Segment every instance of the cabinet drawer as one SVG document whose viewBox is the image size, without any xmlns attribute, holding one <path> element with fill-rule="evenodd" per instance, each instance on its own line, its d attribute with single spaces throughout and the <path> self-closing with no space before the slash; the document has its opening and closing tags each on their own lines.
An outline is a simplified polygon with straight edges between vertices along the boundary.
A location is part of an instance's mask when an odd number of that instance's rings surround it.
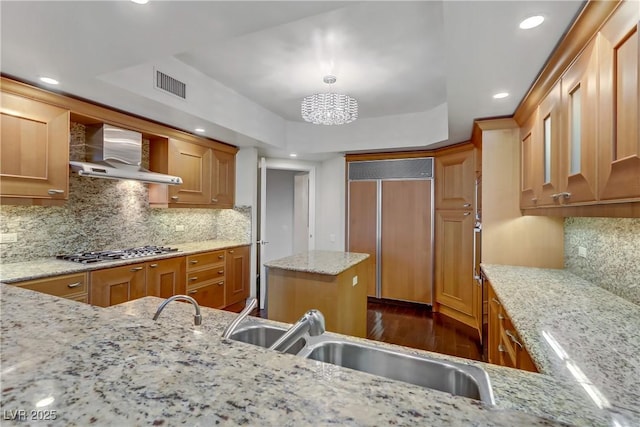
<svg viewBox="0 0 640 427">
<path fill-rule="evenodd" d="M 208 267 L 220 264 L 224 265 L 225 259 L 225 250 L 218 251 L 205 253 L 193 255 L 187 257 L 187 271 Z"/>
<path fill-rule="evenodd" d="M 18 283 L 17 286 L 28 289 L 52 295 L 63 297 L 70 295 L 83 294 L 87 294 L 88 287 L 87 285 L 86 274 L 77 274 L 54 277 L 46 279 L 37 280 L 26 282 Z"/>
<path fill-rule="evenodd" d="M 195 299 L 201 306 L 213 308 L 222 308 L 224 305 L 224 291 L 225 293 L 224 281 L 223 281 L 203 286 L 188 288 L 187 294 Z"/>
<path fill-rule="evenodd" d="M 225 276 L 224 275 L 224 267 L 217 267 L 208 269 L 192 272 L 187 274 L 187 288 L 192 288 L 195 286 L 206 284 L 208 282 L 213 282 L 217 283 L 222 282 L 224 283 Z"/>
</svg>

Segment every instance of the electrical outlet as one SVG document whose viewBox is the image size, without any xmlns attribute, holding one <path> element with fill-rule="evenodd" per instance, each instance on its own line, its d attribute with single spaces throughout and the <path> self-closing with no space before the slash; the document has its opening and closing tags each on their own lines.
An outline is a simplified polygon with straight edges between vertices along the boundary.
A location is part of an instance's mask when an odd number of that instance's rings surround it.
<svg viewBox="0 0 640 427">
<path fill-rule="evenodd" d="M 354 276 L 352 280 L 352 286 L 356 286 L 358 283 L 358 276 Z"/>
<path fill-rule="evenodd" d="M 0 243 L 13 243 L 17 242 L 17 233 L 2 233 L 0 236 Z"/>
<path fill-rule="evenodd" d="M 185 226 L 183 225 L 176 225 L 175 227 L 175 231 L 177 231 L 181 232 L 185 230 Z"/>
<path fill-rule="evenodd" d="M 336 235 L 334 234 L 330 234 L 329 237 L 330 242 L 335 242 L 336 238 Z"/>
<path fill-rule="evenodd" d="M 585 247 L 579 246 L 578 249 L 578 256 L 581 257 L 586 258 L 587 256 L 587 249 Z"/>
</svg>

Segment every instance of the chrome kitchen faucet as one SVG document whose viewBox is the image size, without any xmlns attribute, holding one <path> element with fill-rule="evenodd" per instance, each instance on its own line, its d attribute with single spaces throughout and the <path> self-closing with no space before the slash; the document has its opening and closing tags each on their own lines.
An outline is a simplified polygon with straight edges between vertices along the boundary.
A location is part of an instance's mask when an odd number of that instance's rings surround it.
<svg viewBox="0 0 640 427">
<path fill-rule="evenodd" d="M 157 320 L 160 314 L 166 306 L 169 303 L 176 300 L 182 300 L 190 302 L 195 307 L 194 324 L 197 326 L 202 324 L 202 318 L 199 305 L 195 299 L 189 296 L 185 295 L 176 295 L 166 299 L 158 308 L 153 318 L 154 321 Z"/>
</svg>

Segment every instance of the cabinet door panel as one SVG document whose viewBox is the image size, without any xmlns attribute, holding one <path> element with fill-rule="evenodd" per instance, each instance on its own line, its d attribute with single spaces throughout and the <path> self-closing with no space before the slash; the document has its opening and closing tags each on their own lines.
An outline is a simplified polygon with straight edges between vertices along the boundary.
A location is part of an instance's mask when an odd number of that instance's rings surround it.
<svg viewBox="0 0 640 427">
<path fill-rule="evenodd" d="M 540 146 L 536 144 L 537 138 L 536 134 L 537 110 L 529 119 L 522 128 L 520 133 L 521 147 L 521 184 L 520 207 L 524 209 L 537 206 L 539 200 L 541 185 L 539 181 L 541 163 L 539 161 L 542 155 L 538 152 Z"/>
<path fill-rule="evenodd" d="M 118 267 L 94 271 L 90 273 L 91 290 L 90 300 L 92 305 L 105 307 L 129 301 L 146 296 L 146 270 L 143 264 L 135 264 L 127 266 Z"/>
<path fill-rule="evenodd" d="M 179 294 L 184 294 L 186 289 L 185 284 L 185 257 L 183 257 L 155 261 L 147 263 L 147 289 L 148 295 L 164 298 Z"/>
<path fill-rule="evenodd" d="M 225 288 L 223 280 L 219 282 L 195 288 L 190 288 L 187 292 L 187 294 L 195 299 L 198 303 L 200 305 L 204 307 L 217 308 L 223 308 L 225 304 L 224 297 Z"/>
<path fill-rule="evenodd" d="M 373 181 L 353 181 L 349 183 L 348 206 L 348 251 L 352 252 L 367 253 L 370 255 L 370 261 L 369 276 L 367 294 L 372 297 L 376 297 L 376 277 L 377 265 L 376 261 L 377 241 L 377 182 Z"/>
<path fill-rule="evenodd" d="M 562 79 L 562 97 L 563 111 L 566 121 L 566 125 L 563 129 L 561 160 L 562 160 L 562 193 L 568 193 L 562 200 L 564 204 L 595 201 L 597 180 L 596 174 L 597 110 L 597 67 L 596 42 L 591 42 L 578 59 L 568 70 Z"/>
<path fill-rule="evenodd" d="M 47 199 L 68 199 L 69 125 L 69 111 L 11 94 L 1 93 L 0 148 L 0 176 L 1 184 L 0 189 L 2 196 Z M 49 190 L 57 190 L 50 194 Z"/>
<path fill-rule="evenodd" d="M 432 275 L 432 220 L 431 193 L 432 181 L 420 180 L 408 181 L 382 181 L 382 224 L 381 247 L 381 297 L 385 298 L 425 303 L 431 303 Z"/>
<path fill-rule="evenodd" d="M 436 204 L 436 209 L 473 209 L 474 197 L 475 169 L 475 151 L 472 149 L 463 151 L 437 156 L 435 160 Z"/>
<path fill-rule="evenodd" d="M 436 299 L 437 303 L 450 308 L 472 318 L 474 314 L 473 303 L 474 282 L 473 275 L 473 234 L 474 218 L 470 211 L 436 211 L 436 264 L 435 269 Z M 476 325 L 474 321 L 471 325 Z"/>
<path fill-rule="evenodd" d="M 537 150 L 534 146 L 534 152 L 540 153 L 541 157 L 537 160 L 543 166 L 537 171 L 539 176 L 534 178 L 534 182 L 541 182 L 541 186 L 537 206 L 548 206 L 559 205 L 560 201 L 558 194 L 560 190 L 560 148 L 562 123 L 561 118 L 561 87 L 558 82 L 545 98 L 539 106 L 537 118 L 536 131 L 534 134 L 538 138 L 533 140 L 534 145 L 538 145 Z"/>
<path fill-rule="evenodd" d="M 211 186 L 212 150 L 206 147 L 177 140 L 171 139 L 169 142 L 169 169 L 170 173 L 181 177 L 183 181 L 183 185 L 173 186 L 169 186 L 169 203 L 200 204 L 211 204 Z"/>
<path fill-rule="evenodd" d="M 235 155 L 217 150 L 213 150 L 212 191 L 211 203 L 218 208 L 233 208 L 235 199 Z"/>
<path fill-rule="evenodd" d="M 610 200 L 636 198 L 640 197 L 640 139 L 638 124 L 640 120 L 639 105 L 640 92 L 638 64 L 638 57 L 640 53 L 638 29 L 638 10 L 634 2 L 627 2 L 622 4 L 598 35 L 598 44 L 600 63 L 600 98 L 599 109 L 601 113 L 599 119 L 599 162 L 598 166 L 599 184 L 598 192 L 600 200 Z"/>
<path fill-rule="evenodd" d="M 225 302 L 225 307 L 245 300 L 249 295 L 250 254 L 250 246 L 232 248 L 227 251 L 226 279 Z"/>
</svg>

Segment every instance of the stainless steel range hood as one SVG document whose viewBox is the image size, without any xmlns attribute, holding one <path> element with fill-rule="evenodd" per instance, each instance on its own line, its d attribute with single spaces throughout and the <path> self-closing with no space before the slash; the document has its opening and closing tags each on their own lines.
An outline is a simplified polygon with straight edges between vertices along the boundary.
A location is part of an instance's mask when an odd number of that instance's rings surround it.
<svg viewBox="0 0 640 427">
<path fill-rule="evenodd" d="M 86 145 L 88 162 L 73 161 L 69 162 L 72 170 L 82 176 L 122 180 L 134 180 L 143 182 L 176 185 L 184 183 L 180 177 L 152 172 L 141 167 L 142 155 L 142 133 L 104 124 L 97 127 L 87 126 L 86 135 L 87 144 Z"/>
</svg>

